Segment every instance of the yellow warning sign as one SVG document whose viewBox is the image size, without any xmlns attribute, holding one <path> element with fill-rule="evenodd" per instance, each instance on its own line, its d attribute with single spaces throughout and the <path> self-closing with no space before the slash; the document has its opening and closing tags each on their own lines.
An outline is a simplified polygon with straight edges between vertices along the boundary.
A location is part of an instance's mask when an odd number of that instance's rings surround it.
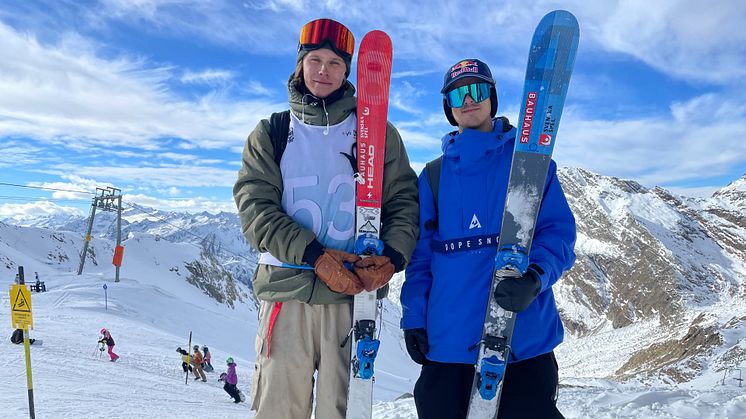
<svg viewBox="0 0 746 419">
<path fill-rule="evenodd" d="M 25 285 L 15 284 L 11 286 L 10 294 L 12 327 L 17 328 L 22 328 L 33 327 L 31 294 Z"/>
</svg>

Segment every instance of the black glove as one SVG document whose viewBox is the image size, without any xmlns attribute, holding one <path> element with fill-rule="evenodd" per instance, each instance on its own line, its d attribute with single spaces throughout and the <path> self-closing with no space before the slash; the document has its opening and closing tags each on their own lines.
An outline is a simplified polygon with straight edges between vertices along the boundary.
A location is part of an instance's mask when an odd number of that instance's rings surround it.
<svg viewBox="0 0 746 419">
<path fill-rule="evenodd" d="M 407 351 L 412 360 L 418 364 L 423 365 L 429 362 L 426 356 L 429 350 L 428 338 L 426 330 L 423 328 L 419 328 L 413 329 L 404 330 L 404 334 Z"/>
<path fill-rule="evenodd" d="M 519 312 L 524 310 L 530 305 L 541 290 L 541 282 L 539 272 L 543 272 L 537 265 L 530 265 L 523 276 L 518 278 L 507 278 L 498 283 L 494 294 L 495 300 L 503 309 L 514 312 Z"/>
</svg>

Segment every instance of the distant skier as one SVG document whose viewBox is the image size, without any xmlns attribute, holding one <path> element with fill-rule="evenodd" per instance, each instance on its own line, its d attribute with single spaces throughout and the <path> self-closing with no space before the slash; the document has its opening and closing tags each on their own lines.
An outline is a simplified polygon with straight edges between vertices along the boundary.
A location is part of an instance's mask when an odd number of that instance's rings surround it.
<svg viewBox="0 0 746 419">
<path fill-rule="evenodd" d="M 205 372 L 211 372 L 215 370 L 211 364 L 211 352 L 209 352 L 209 348 L 207 346 L 203 346 L 202 349 L 203 354 L 204 358 L 204 361 L 202 365 Z"/>
<path fill-rule="evenodd" d="M 221 373 L 220 377 L 218 381 L 222 381 L 225 383 L 223 389 L 234 399 L 234 403 L 238 403 L 243 401 L 241 394 L 237 387 L 237 382 L 236 365 L 234 362 L 232 357 L 228 357 L 226 361 L 228 367 L 226 373 Z"/>
<path fill-rule="evenodd" d="M 100 330 L 102 337 L 99 341 L 99 343 L 105 343 L 108 348 L 108 353 L 110 357 L 110 361 L 113 362 L 117 361 L 120 357 L 112 351 L 115 345 L 115 342 L 109 331 L 105 327 Z"/>
<path fill-rule="evenodd" d="M 15 330 L 11 336 L 10 341 L 15 344 L 23 344 L 23 330 L 21 329 L 15 329 Z M 29 339 L 29 344 L 33 344 L 37 340 L 33 339 Z"/>
<path fill-rule="evenodd" d="M 191 357 L 188 352 L 180 347 L 176 348 L 176 352 L 182 355 L 182 367 L 184 372 L 191 372 L 192 368 L 190 364 L 191 360 Z"/>
<path fill-rule="evenodd" d="M 438 184 L 429 171 L 439 160 L 433 161 L 419 177 L 420 235 L 401 292 L 403 315 L 401 323 L 409 356 L 423 367 L 413 390 L 418 418 L 464 418 L 467 414 L 477 355 L 492 277 L 516 134 L 516 130 L 503 118 L 495 118 L 498 106 L 495 82 L 487 65 L 480 60 L 468 59 L 457 63 L 446 72 L 442 89 L 444 110 L 447 120 L 459 129 L 443 136 Z M 556 174 L 556 163 L 551 161 L 530 253 L 530 263 L 524 277 L 502 280 L 495 291 L 496 302 L 504 309 L 517 313 L 498 418 L 562 418 L 556 407 L 558 369 L 553 350 L 563 340 L 563 330 L 551 288 L 575 260 L 574 245 L 576 234 L 575 221 Z"/>
<path fill-rule="evenodd" d="M 202 366 L 204 358 L 199 349 L 199 345 L 193 345 L 193 367 L 192 371 L 195 376 L 195 380 L 201 379 L 205 383 L 207 380 L 204 372 Z"/>
</svg>

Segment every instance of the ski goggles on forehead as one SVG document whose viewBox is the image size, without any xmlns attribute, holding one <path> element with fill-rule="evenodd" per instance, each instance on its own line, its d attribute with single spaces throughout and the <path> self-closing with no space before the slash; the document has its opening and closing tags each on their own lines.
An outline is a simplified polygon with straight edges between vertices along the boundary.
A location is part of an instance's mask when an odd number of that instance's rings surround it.
<svg viewBox="0 0 746 419">
<path fill-rule="evenodd" d="M 305 24 L 301 30 L 299 42 L 299 49 L 306 49 L 311 50 L 320 48 L 327 44 L 333 48 L 337 53 L 346 55 L 351 58 L 354 52 L 354 38 L 350 30 L 339 22 L 329 19 L 318 19 Z"/>
<path fill-rule="evenodd" d="M 462 86 L 453 89 L 444 94 L 447 105 L 452 108 L 459 108 L 463 107 L 465 99 L 468 94 L 475 103 L 482 102 L 490 97 L 491 84 L 487 83 L 473 83 L 471 84 Z"/>
</svg>

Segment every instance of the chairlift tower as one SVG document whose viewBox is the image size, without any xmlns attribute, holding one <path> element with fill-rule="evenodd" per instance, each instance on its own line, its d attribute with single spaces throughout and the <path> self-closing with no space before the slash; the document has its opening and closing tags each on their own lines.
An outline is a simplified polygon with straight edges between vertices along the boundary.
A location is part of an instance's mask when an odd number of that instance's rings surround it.
<svg viewBox="0 0 746 419">
<path fill-rule="evenodd" d="M 94 220 L 97 210 L 112 212 L 117 212 L 117 236 L 113 262 L 116 268 L 115 282 L 119 282 L 120 269 L 123 255 L 123 248 L 121 245 L 121 225 L 122 197 L 121 190 L 113 187 L 101 188 L 97 187 L 95 195 L 93 199 L 88 225 L 80 260 L 78 275 L 82 274 L 85 262 L 85 258 L 89 247 Z"/>
</svg>

